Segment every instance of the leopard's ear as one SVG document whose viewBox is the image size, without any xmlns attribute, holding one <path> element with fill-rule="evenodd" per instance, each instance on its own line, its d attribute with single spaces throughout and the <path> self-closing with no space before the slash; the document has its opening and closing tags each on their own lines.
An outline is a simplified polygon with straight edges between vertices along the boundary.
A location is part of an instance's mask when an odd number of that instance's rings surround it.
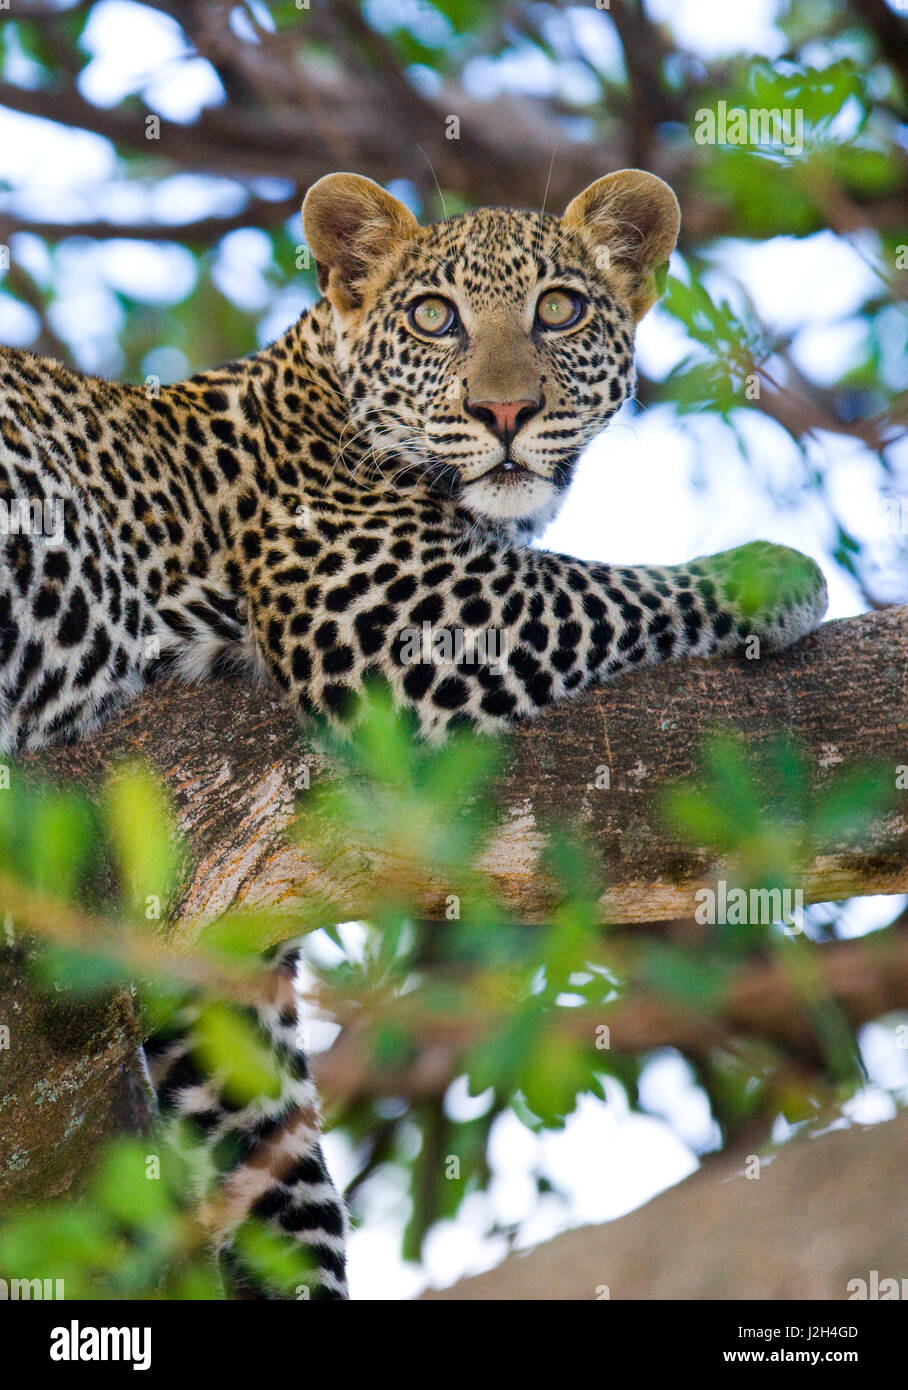
<svg viewBox="0 0 908 1390">
<path fill-rule="evenodd" d="M 302 206 L 302 219 L 306 241 L 317 263 L 319 289 L 343 312 L 360 306 L 364 289 L 371 277 L 400 242 L 412 240 L 420 227 L 410 210 L 370 179 L 351 173 L 335 173 L 323 177 L 310 187 Z"/>
<path fill-rule="evenodd" d="M 630 169 L 615 172 L 596 181 L 571 201 L 563 215 L 563 224 L 578 233 L 592 252 L 607 281 L 612 281 L 628 300 L 636 321 L 642 317 L 664 290 L 669 258 L 676 244 L 680 226 L 680 208 L 675 194 L 663 180 L 645 171 Z"/>
</svg>

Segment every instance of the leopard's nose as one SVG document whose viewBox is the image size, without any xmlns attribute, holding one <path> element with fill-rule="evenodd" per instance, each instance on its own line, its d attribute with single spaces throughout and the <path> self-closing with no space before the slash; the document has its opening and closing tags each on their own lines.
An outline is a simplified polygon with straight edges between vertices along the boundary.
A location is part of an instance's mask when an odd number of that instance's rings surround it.
<svg viewBox="0 0 908 1390">
<path fill-rule="evenodd" d="M 538 412 L 542 404 L 541 399 L 525 399 L 514 401 L 467 401 L 465 407 L 468 414 L 484 423 L 506 445 L 520 428 L 524 424 Z"/>
</svg>

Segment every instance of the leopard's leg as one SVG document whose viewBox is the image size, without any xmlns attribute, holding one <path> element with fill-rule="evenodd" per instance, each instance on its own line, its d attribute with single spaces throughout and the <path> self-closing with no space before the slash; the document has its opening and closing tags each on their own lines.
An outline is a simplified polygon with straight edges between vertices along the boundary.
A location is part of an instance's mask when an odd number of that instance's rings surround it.
<svg viewBox="0 0 908 1390">
<path fill-rule="evenodd" d="M 404 574 L 389 541 L 379 543 L 370 531 L 323 541 L 304 539 L 306 561 L 317 575 L 322 552 L 331 547 L 332 575 L 339 556 L 346 562 L 313 613 L 312 587 L 300 587 L 297 568 L 274 567 L 266 603 L 252 604 L 260 646 L 279 685 L 301 709 L 344 720 L 357 704 L 348 698 L 372 675 L 384 676 L 401 705 L 413 709 L 425 734 L 438 738 L 453 721 L 467 721 L 488 730 L 501 729 L 593 684 L 609 681 L 634 668 L 684 656 L 743 655 L 754 658 L 783 649 L 818 625 L 828 602 L 823 574 L 813 560 L 785 547 L 758 542 L 675 566 L 613 566 L 480 538 L 469 543 L 444 534 L 440 514 L 430 511 L 405 542 L 412 554 Z M 436 660 L 421 633 L 457 638 L 479 631 L 487 646 L 470 657 Z"/>
<path fill-rule="evenodd" d="M 304 1052 L 299 1044 L 299 1016 L 294 982 L 299 951 L 292 946 L 282 948 L 272 966 L 264 999 L 249 1012 L 272 1051 L 282 1073 L 279 1097 L 260 1097 L 240 1107 L 231 1105 L 217 1081 L 200 1066 L 193 1027 L 198 1012 L 189 1006 L 176 1025 L 154 1036 L 145 1047 L 161 1119 L 179 1115 L 189 1121 L 214 1157 L 220 1176 L 220 1189 L 206 1198 L 201 1212 L 220 1255 L 232 1296 L 243 1298 L 292 1297 L 322 1301 L 347 1299 L 346 1252 L 348 1221 L 345 1205 L 332 1183 L 322 1151 L 317 1097 Z M 261 1285 L 233 1247 L 232 1236 L 248 1217 L 266 1221 L 303 1249 L 308 1273 L 295 1289 L 277 1291 Z"/>
</svg>

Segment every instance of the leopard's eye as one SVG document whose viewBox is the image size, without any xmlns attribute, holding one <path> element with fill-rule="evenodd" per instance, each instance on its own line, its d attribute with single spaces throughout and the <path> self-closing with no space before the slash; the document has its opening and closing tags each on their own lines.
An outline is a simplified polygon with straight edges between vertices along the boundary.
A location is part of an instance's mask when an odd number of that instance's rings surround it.
<svg viewBox="0 0 908 1390">
<path fill-rule="evenodd" d="M 572 290 L 556 288 L 548 290 L 541 296 L 536 309 L 536 322 L 545 328 L 563 329 L 571 326 L 579 320 L 586 306 L 586 301 L 582 295 Z"/>
<path fill-rule="evenodd" d="M 417 300 L 409 307 L 409 316 L 413 325 L 419 332 L 431 336 L 439 336 L 450 331 L 457 323 L 457 313 L 452 304 L 447 300 L 439 296 L 430 295 Z"/>
</svg>

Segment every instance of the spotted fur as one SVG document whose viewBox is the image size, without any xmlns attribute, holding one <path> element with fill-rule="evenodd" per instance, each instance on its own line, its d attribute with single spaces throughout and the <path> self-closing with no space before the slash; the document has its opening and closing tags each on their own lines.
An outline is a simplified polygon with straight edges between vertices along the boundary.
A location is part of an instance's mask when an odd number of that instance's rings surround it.
<svg viewBox="0 0 908 1390">
<path fill-rule="evenodd" d="M 0 750 L 15 753 L 86 734 L 164 665 L 195 681 L 233 665 L 275 682 L 296 709 L 342 723 L 355 719 L 357 697 L 369 677 L 382 677 L 431 738 L 459 719 L 492 731 L 633 667 L 686 655 L 733 654 L 755 637 L 766 651 L 788 645 L 816 624 L 825 609 L 825 585 L 816 565 L 792 551 L 762 543 L 677 566 L 592 564 L 527 546 L 561 505 L 580 452 L 633 393 L 633 329 L 654 298 L 679 227 L 673 194 L 651 175 L 628 170 L 594 183 L 562 216 L 486 208 L 421 228 L 403 206 L 367 180 L 340 174 L 321 181 L 309 193 L 303 216 L 325 297 L 272 345 L 245 359 L 154 392 L 91 378 L 9 348 L 0 354 L 0 501 L 62 498 L 65 530 L 58 546 L 36 535 L 0 535 Z M 241 1207 L 254 1207 L 316 1251 L 325 1296 L 344 1296 L 343 1243 L 346 1219 L 324 1169 L 306 1061 L 290 1042 L 290 1005 L 261 1022 L 288 1065 L 288 1088 L 279 1105 L 228 1117 L 214 1087 L 196 1074 L 190 1033 L 152 1049 L 162 1097 L 215 1134 L 240 1133 L 244 1157 L 226 1181 L 231 1224 Z M 429 631 L 497 632 L 505 660 L 410 660 L 404 634 Z M 537 321 L 541 295 L 560 287 L 584 307 L 576 323 L 554 332 Z M 436 339 L 415 327 L 412 307 L 428 295 L 453 307 L 456 326 Z"/>
<path fill-rule="evenodd" d="M 330 1178 L 321 1148 L 318 1102 L 300 1040 L 295 979 L 298 951 L 293 945 L 281 949 L 266 979 L 260 1004 L 247 1010 L 249 1020 L 278 1062 L 279 1082 L 274 1096 L 255 1098 L 241 1105 L 232 1100 L 227 1078 L 212 1074 L 202 1063 L 197 1035 L 198 1009 L 189 1005 L 168 1028 L 151 1038 L 144 1049 L 161 1119 L 179 1118 L 206 1149 L 219 1182 L 215 1192 L 200 1193 L 201 1217 L 224 1267 L 230 1289 L 238 1297 L 310 1299 L 314 1301 L 345 1300 L 348 1296 L 346 1270 L 347 1212 Z M 245 1264 L 235 1247 L 234 1235 L 249 1217 L 273 1224 L 307 1256 L 293 1288 L 272 1288 Z"/>
</svg>

